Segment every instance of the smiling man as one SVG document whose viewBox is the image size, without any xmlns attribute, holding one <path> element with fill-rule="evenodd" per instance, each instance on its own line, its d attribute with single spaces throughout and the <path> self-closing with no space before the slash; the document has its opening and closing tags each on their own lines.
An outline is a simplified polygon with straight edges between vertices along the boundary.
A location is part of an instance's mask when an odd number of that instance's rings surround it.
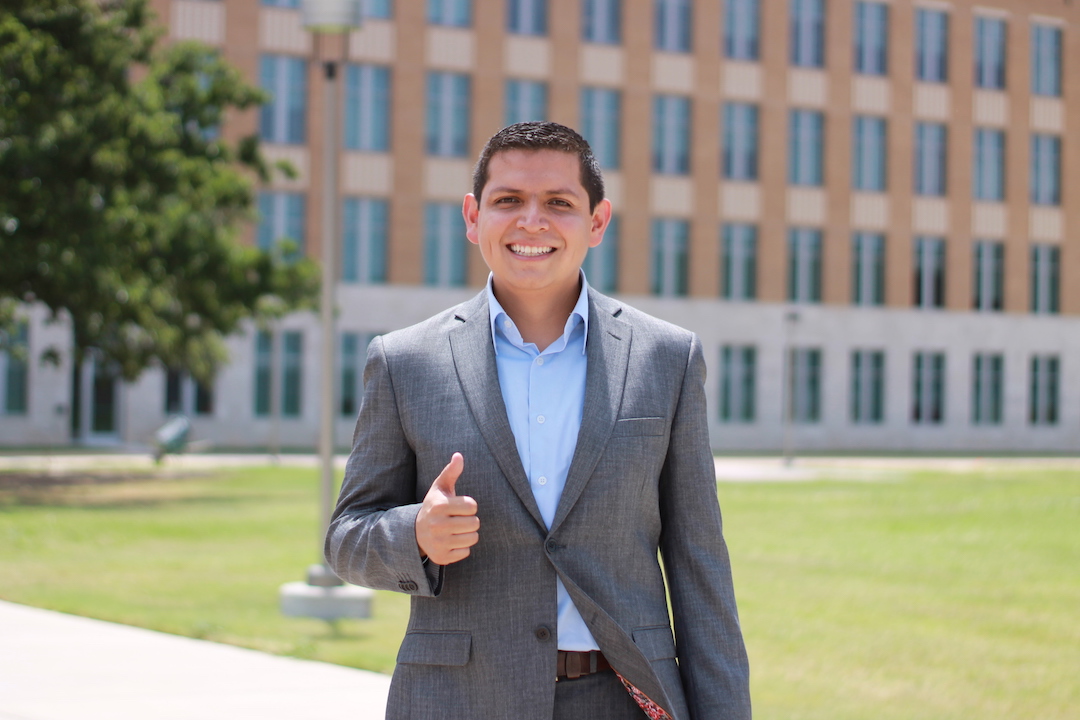
<svg viewBox="0 0 1080 720">
<path fill-rule="evenodd" d="M 473 189 L 462 205 L 468 235 L 491 270 L 487 286 L 477 297 L 418 325 L 377 338 L 371 345 L 364 377 L 365 392 L 339 502 L 328 531 L 326 553 L 333 570 L 352 583 L 412 594 L 411 614 L 387 701 L 388 719 L 615 720 L 650 718 L 744 720 L 750 718 L 748 670 L 722 531 L 707 429 L 702 349 L 696 336 L 591 290 L 580 268 L 588 250 L 601 242 L 612 213 L 598 166 L 587 143 L 575 131 L 554 123 L 522 123 L 505 128 L 488 141 L 474 170 Z"/>
</svg>

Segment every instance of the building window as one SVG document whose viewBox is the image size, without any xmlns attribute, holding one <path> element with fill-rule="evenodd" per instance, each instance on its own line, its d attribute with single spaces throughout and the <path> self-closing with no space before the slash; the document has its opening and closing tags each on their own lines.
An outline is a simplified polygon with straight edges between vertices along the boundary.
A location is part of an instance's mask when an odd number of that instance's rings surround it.
<svg viewBox="0 0 1080 720">
<path fill-rule="evenodd" d="M 261 4 L 265 6 L 288 8 L 300 8 L 300 0 L 261 0 Z"/>
<path fill-rule="evenodd" d="M 685 296 L 688 291 L 688 251 L 689 223 L 685 220 L 669 218 L 661 218 L 652 220 L 652 293 L 661 296 Z"/>
<path fill-rule="evenodd" d="M 972 382 L 972 423 L 976 425 L 998 425 L 1002 423 L 1003 415 L 1003 386 L 1004 382 L 1003 365 L 1003 358 L 1001 354 L 979 353 L 974 356 Z"/>
<path fill-rule="evenodd" d="M 666 95 L 655 95 L 653 105 L 653 170 L 660 173 L 675 174 L 689 174 L 690 117 L 690 99 L 682 96 Z"/>
<path fill-rule="evenodd" d="M 723 142 L 721 163 L 724 179 L 740 181 L 756 181 L 758 176 L 759 115 L 757 105 L 733 102 L 724 104 L 723 124 Z"/>
<path fill-rule="evenodd" d="M 1061 95 L 1062 83 L 1061 73 L 1062 63 L 1062 30 L 1058 27 L 1033 24 L 1031 37 L 1032 93 L 1036 95 L 1057 97 Z"/>
<path fill-rule="evenodd" d="M 880 306 L 884 304 L 885 268 L 885 237 L 882 233 L 856 232 L 852 238 L 853 295 L 852 300 L 853 304 L 861 306 Z"/>
<path fill-rule="evenodd" d="M 654 0 L 655 21 L 654 30 L 654 45 L 656 50 L 671 52 L 691 52 L 691 31 L 692 25 L 691 0 Z"/>
<path fill-rule="evenodd" d="M 726 57 L 733 60 L 756 61 L 760 60 L 760 7 L 759 0 L 728 0 L 725 4 L 724 27 L 724 51 Z"/>
<path fill-rule="evenodd" d="M 263 55 L 260 60 L 260 73 L 261 87 L 269 93 L 272 99 L 261 108 L 260 137 L 268 143 L 301 144 L 306 143 L 307 75 L 307 65 L 305 59 L 280 55 Z"/>
<path fill-rule="evenodd" d="M 1006 24 L 1003 19 L 984 17 L 975 17 L 975 84 L 978 88 L 1001 90 L 1006 87 Z"/>
<path fill-rule="evenodd" d="M 1004 272 L 1004 244 L 1000 242 L 980 240 L 974 242 L 974 276 L 973 309 L 979 311 L 999 311 L 1003 310 Z"/>
<path fill-rule="evenodd" d="M 973 189 L 974 199 L 979 200 L 1000 202 L 1004 200 L 1005 192 L 1005 134 L 1002 130 L 979 128 L 975 130 L 975 147 Z"/>
<path fill-rule="evenodd" d="M 197 381 L 186 372 L 181 370 L 169 369 L 166 373 L 166 381 L 164 410 L 165 414 L 170 415 L 180 414 L 189 416 L 194 415 L 212 415 L 214 411 L 214 393 L 212 387 Z"/>
<path fill-rule="evenodd" d="M 789 230 L 788 253 L 788 300 L 793 302 L 816 303 L 821 301 L 822 243 L 822 234 L 820 230 L 807 228 L 793 228 Z"/>
<path fill-rule="evenodd" d="M 339 414 L 344 417 L 354 417 L 358 414 L 363 397 L 363 370 L 366 360 L 367 348 L 371 341 L 378 333 L 343 332 L 340 337 L 340 366 L 339 402 L 338 406 Z"/>
<path fill-rule="evenodd" d="M 507 10 L 508 31 L 517 34 L 542 36 L 547 34 L 547 0 L 507 0 L 508 5 Z"/>
<path fill-rule="evenodd" d="M 719 412 L 721 421 L 735 423 L 751 423 L 755 421 L 756 415 L 756 348 L 752 346 L 734 346 L 726 345 L 721 348 L 721 366 Z"/>
<path fill-rule="evenodd" d="M 825 17 L 824 0 L 790 0 L 790 32 L 791 64 L 795 66 L 818 68 L 824 67 L 825 42 Z"/>
<path fill-rule="evenodd" d="M 940 123 L 918 122 L 916 126 L 915 159 L 915 194 L 925 196 L 944 196 L 947 192 L 947 140 L 948 136 L 947 125 Z"/>
<path fill-rule="evenodd" d="M 581 90 L 581 112 L 582 134 L 589 143 L 601 168 L 608 169 L 617 169 L 620 164 L 620 134 L 621 104 L 619 91 L 614 89 L 586 87 Z"/>
<path fill-rule="evenodd" d="M 823 184 L 824 116 L 821 112 L 806 110 L 792 110 L 790 114 L 789 165 L 789 181 L 791 185 L 819 186 Z"/>
<path fill-rule="evenodd" d="M 363 0 L 363 14 L 365 18 L 388 19 L 393 18 L 393 0 Z"/>
<path fill-rule="evenodd" d="M 388 203 L 385 199 L 348 197 L 343 201 L 342 255 L 342 281 L 346 283 L 359 283 L 368 284 L 385 282 L 387 278 Z"/>
<path fill-rule="evenodd" d="M 466 230 L 459 203 L 427 203 L 425 210 L 425 266 L 424 281 L 426 285 L 444 287 L 457 287 L 466 285 L 467 267 L 467 247 Z"/>
<path fill-rule="evenodd" d="M 889 22 L 888 5 L 881 2 L 857 2 L 856 6 L 854 35 L 855 51 L 854 67 L 857 74 L 888 75 L 888 38 Z"/>
<path fill-rule="evenodd" d="M 467 157 L 469 144 L 470 104 L 470 79 L 468 75 L 449 72 L 429 72 L 427 82 L 426 146 L 428 154 L 435 156 L 452 157 Z"/>
<path fill-rule="evenodd" d="M 601 292 L 613 293 L 618 291 L 618 270 L 620 225 L 618 216 L 612 216 L 601 243 L 594 247 L 589 248 L 582 267 L 590 285 Z"/>
<path fill-rule="evenodd" d="M 345 69 L 345 112 L 344 143 L 346 149 L 379 152 L 387 152 L 390 146 L 390 106 L 391 102 L 390 69 L 384 66 L 348 64 Z"/>
<path fill-rule="evenodd" d="M 884 421 L 885 357 L 884 351 L 874 350 L 856 350 L 851 353 L 851 421 L 856 424 L 877 424 Z"/>
<path fill-rule="evenodd" d="M 472 0 L 427 0 L 428 13 L 427 14 L 428 22 L 432 24 L 455 27 L 469 27 L 472 23 L 471 17 L 472 13 Z"/>
<path fill-rule="evenodd" d="M 583 39 L 587 42 L 607 44 L 619 44 L 621 40 L 621 28 L 622 0 L 585 0 L 582 4 L 583 15 L 582 20 Z"/>
<path fill-rule="evenodd" d="M 266 330 L 257 332 L 255 352 L 254 413 L 256 417 L 269 417 L 272 411 L 272 391 L 273 355 L 274 339 L 272 333 Z"/>
<path fill-rule="evenodd" d="M 790 420 L 795 423 L 808 424 L 820 422 L 821 418 L 822 353 L 820 349 L 812 348 L 792 348 L 789 353 L 789 371 L 790 375 L 788 409 Z"/>
<path fill-rule="evenodd" d="M 883 192 L 886 188 L 887 164 L 887 149 L 886 122 L 884 118 L 863 116 L 856 116 L 854 120 L 853 155 L 853 188 L 860 191 L 875 192 Z"/>
<path fill-rule="evenodd" d="M 260 249 L 272 253 L 281 253 L 286 259 L 294 259 L 302 256 L 305 246 L 306 197 L 301 193 L 278 192 L 264 192 L 259 192 L 259 223 L 257 231 L 257 244 Z"/>
<path fill-rule="evenodd" d="M 511 125 L 519 122 L 536 121 L 545 121 L 547 117 L 547 107 L 548 99 L 547 86 L 544 82 L 521 80 L 506 80 L 505 110 L 505 125 Z"/>
<path fill-rule="evenodd" d="M 29 325 L 25 322 L 18 322 L 13 333 L 0 331 L 0 392 L 2 392 L 3 403 L 0 414 L 15 416 L 26 415 L 28 411 Z"/>
<path fill-rule="evenodd" d="M 1060 248 L 1054 245 L 1042 244 L 1036 244 L 1031 246 L 1031 312 L 1039 314 L 1058 314 L 1060 306 Z"/>
<path fill-rule="evenodd" d="M 912 422 L 916 424 L 941 424 L 944 419 L 945 375 L 945 354 L 938 352 L 918 352 L 914 354 L 913 371 L 913 391 Z"/>
<path fill-rule="evenodd" d="M 733 223 L 722 225 L 722 246 L 721 291 L 723 299 L 739 301 L 756 299 L 757 253 L 757 226 L 746 224 Z"/>
<path fill-rule="evenodd" d="M 916 76 L 918 80 L 925 82 L 944 83 L 948 81 L 948 51 L 949 17 L 946 11 L 918 8 L 916 12 Z"/>
<path fill-rule="evenodd" d="M 298 331 L 285 331 L 283 336 L 282 389 L 282 417 L 300 417 L 302 410 L 303 351 L 303 334 Z"/>
<path fill-rule="evenodd" d="M 1061 198 L 1061 139 L 1057 135 L 1033 134 L 1031 146 L 1031 164 L 1030 199 L 1033 204 L 1059 206 Z"/>
<path fill-rule="evenodd" d="M 1032 425 L 1057 425 L 1059 418 L 1059 370 L 1060 366 L 1058 357 L 1054 355 L 1036 355 L 1031 358 L 1030 373 L 1029 420 Z"/>
<path fill-rule="evenodd" d="M 913 295 L 915 307 L 927 309 L 944 307 L 945 277 L 945 239 L 938 237 L 919 236 L 915 239 L 914 256 L 914 290 Z"/>
</svg>

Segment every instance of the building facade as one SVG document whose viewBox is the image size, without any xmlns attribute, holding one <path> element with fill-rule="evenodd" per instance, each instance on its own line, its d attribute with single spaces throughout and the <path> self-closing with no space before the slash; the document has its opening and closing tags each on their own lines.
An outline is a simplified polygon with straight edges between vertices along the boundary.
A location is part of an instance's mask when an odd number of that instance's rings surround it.
<svg viewBox="0 0 1080 720">
<path fill-rule="evenodd" d="M 301 25 L 297 0 L 153 0 L 170 39 L 204 41 L 274 96 L 261 111 L 232 116 L 221 133 L 231 139 L 258 132 L 268 158 L 290 160 L 300 174 L 260 189 L 258 222 L 244 240 L 267 248 L 286 237 L 319 258 L 323 85 L 320 52 L 343 52 L 346 60 L 339 85 L 342 127 L 337 398 L 338 444 L 347 446 L 362 392 L 360 378 L 369 337 L 417 321 L 475 293 L 488 276 L 480 255 L 466 240 L 459 207 L 482 142 L 505 123 L 534 119 L 555 120 L 579 128 L 597 151 L 615 213 L 612 230 L 585 262 L 591 285 L 700 334 L 707 354 L 711 437 L 716 450 L 1073 452 L 1080 438 L 1080 144 L 1073 140 L 1080 116 L 1080 6 L 1057 0 L 367 0 L 365 23 L 342 48 L 318 47 Z M 2 444 L 104 441 L 145 442 L 172 412 L 192 416 L 195 435 L 226 447 L 312 446 L 317 432 L 319 327 L 315 316 L 301 314 L 231 340 L 232 360 L 211 388 L 200 388 L 181 372 L 149 371 L 131 386 L 109 380 L 108 368 L 43 367 L 0 361 L 0 396 L 14 386 L 18 411 L 0 414 Z M 62 330 L 31 320 L 25 340 L 31 350 Z"/>
</svg>

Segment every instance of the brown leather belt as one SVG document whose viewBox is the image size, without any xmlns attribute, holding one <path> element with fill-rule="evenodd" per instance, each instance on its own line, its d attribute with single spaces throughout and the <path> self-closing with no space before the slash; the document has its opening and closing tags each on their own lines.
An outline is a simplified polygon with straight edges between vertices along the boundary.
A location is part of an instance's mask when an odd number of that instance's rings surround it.
<svg viewBox="0 0 1080 720">
<path fill-rule="evenodd" d="M 576 652 L 559 650 L 557 664 L 557 681 L 565 679 L 571 680 L 599 672 L 610 670 L 610 665 L 601 651 Z"/>
</svg>

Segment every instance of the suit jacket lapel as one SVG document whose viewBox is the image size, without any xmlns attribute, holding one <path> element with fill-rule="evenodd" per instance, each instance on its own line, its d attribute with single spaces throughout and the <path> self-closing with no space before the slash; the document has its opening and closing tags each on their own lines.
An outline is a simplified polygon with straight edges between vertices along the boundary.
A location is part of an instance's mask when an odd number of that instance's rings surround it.
<svg viewBox="0 0 1080 720">
<path fill-rule="evenodd" d="M 507 416 L 501 392 L 493 348 L 486 290 L 457 309 L 456 319 L 461 323 L 449 333 L 450 344 L 458 377 L 469 408 L 480 431 L 499 468 L 528 511 L 542 528 L 546 527 L 527 479 Z"/>
<path fill-rule="evenodd" d="M 578 499 L 587 484 L 612 432 L 621 403 L 626 377 L 631 341 L 631 325 L 617 317 L 622 313 L 621 305 L 589 288 L 589 328 L 587 344 L 586 386 L 582 419 L 574 455 L 551 529 L 556 530 Z"/>
</svg>

